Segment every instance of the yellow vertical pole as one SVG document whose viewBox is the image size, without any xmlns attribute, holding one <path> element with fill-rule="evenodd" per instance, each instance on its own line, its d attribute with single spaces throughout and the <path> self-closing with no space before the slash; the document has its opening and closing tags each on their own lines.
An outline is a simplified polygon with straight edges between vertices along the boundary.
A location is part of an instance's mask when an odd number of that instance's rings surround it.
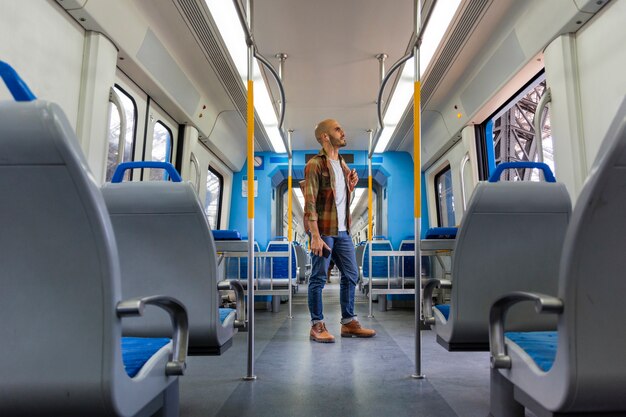
<svg viewBox="0 0 626 417">
<path fill-rule="evenodd" d="M 254 91 L 253 73 L 254 44 L 250 41 L 248 44 L 247 64 L 248 68 L 247 81 L 247 183 L 248 192 L 247 194 L 248 230 L 248 237 L 247 294 L 247 315 L 248 321 L 247 344 L 248 349 L 247 368 L 247 373 L 243 380 L 251 381 L 256 379 L 254 372 L 254 284 L 255 269 L 254 248 L 254 196 L 255 192 L 254 185 Z M 252 32 L 253 22 L 252 15 L 253 11 L 252 0 L 247 0 L 247 25 L 250 32 Z"/>
<path fill-rule="evenodd" d="M 414 69 L 414 88 L 413 101 L 414 111 L 413 115 L 414 119 L 414 146 L 413 150 L 414 168 L 414 253 L 415 289 L 415 372 L 412 377 L 418 379 L 422 379 L 425 377 L 422 373 L 421 364 L 421 350 L 422 346 L 421 331 L 423 300 L 423 294 L 421 282 L 421 208 L 422 204 L 421 197 L 421 104 L 420 97 L 421 93 L 420 72 L 421 15 L 420 0 L 415 0 L 415 20 L 414 24 L 416 37 L 416 43 L 413 49 Z"/>
</svg>

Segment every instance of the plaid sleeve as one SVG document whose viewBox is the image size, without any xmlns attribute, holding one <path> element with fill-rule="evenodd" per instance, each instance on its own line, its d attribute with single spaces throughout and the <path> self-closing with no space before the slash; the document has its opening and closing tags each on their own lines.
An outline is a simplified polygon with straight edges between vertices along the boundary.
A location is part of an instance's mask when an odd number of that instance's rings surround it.
<svg viewBox="0 0 626 417">
<path fill-rule="evenodd" d="M 304 218 L 310 221 L 318 221 L 318 216 L 316 208 L 316 202 L 319 189 L 319 165 L 316 160 L 318 158 L 312 158 L 305 167 L 305 186 L 304 195 L 305 201 L 304 214 Z"/>
</svg>

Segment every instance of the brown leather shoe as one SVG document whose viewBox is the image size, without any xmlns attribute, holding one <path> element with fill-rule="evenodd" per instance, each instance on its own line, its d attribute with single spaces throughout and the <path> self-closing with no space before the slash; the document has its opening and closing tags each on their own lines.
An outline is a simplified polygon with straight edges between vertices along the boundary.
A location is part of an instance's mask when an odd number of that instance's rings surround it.
<svg viewBox="0 0 626 417">
<path fill-rule="evenodd" d="M 323 343 L 335 343 L 335 338 L 327 330 L 325 326 L 324 322 L 318 322 L 311 327 L 310 334 L 310 339 L 316 342 Z"/>
<path fill-rule="evenodd" d="M 364 338 L 373 337 L 376 333 L 376 331 L 372 329 L 367 329 L 362 327 L 359 322 L 355 319 L 348 323 L 342 325 L 341 330 L 341 337 L 357 337 Z"/>
</svg>

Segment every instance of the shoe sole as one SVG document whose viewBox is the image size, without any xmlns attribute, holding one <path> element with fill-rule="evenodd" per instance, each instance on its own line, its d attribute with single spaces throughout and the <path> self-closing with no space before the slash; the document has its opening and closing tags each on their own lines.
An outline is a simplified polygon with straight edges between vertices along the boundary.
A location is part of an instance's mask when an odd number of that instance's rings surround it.
<svg viewBox="0 0 626 417">
<path fill-rule="evenodd" d="M 310 340 L 314 341 L 318 343 L 334 343 L 335 341 L 334 339 L 330 340 L 323 340 L 317 339 L 313 337 L 310 337 Z"/>
<path fill-rule="evenodd" d="M 363 338 L 370 338 L 374 336 L 375 336 L 375 334 L 369 335 L 358 335 L 347 333 L 343 334 L 342 332 L 341 337 L 346 337 Z"/>
</svg>

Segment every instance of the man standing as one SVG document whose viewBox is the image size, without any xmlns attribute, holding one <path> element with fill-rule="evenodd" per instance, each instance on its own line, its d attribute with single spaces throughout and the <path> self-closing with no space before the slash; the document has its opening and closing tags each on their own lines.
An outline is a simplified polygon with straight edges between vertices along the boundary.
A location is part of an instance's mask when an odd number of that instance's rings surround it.
<svg viewBox="0 0 626 417">
<path fill-rule="evenodd" d="M 358 278 L 358 271 L 353 243 L 349 234 L 350 221 L 349 204 L 350 195 L 359 180 L 355 170 L 350 170 L 339 154 L 339 148 L 346 146 L 345 133 L 337 121 L 328 119 L 319 123 L 315 130 L 315 137 L 322 146 L 322 150 L 305 165 L 305 202 L 304 217 L 310 231 L 312 259 L 312 269 L 308 289 L 308 303 L 312 324 L 310 332 L 310 339 L 322 343 L 334 343 L 334 337 L 327 331 L 323 318 L 322 291 L 326 282 L 326 276 L 331 256 L 341 273 L 340 285 L 341 325 L 341 337 L 372 337 L 377 333 L 373 330 L 363 328 L 357 320 L 354 311 L 355 290 Z"/>
</svg>

